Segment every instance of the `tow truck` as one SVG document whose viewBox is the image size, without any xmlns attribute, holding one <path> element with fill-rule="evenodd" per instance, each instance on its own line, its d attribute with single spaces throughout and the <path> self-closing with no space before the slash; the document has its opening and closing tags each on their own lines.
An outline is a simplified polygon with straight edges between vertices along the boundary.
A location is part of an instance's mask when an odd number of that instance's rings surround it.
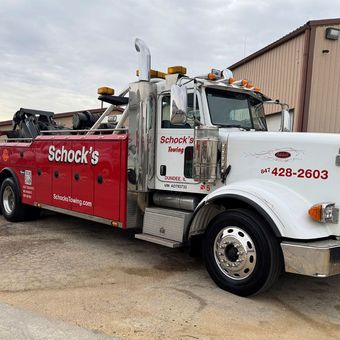
<svg viewBox="0 0 340 340">
<path fill-rule="evenodd" d="M 169 247 L 189 247 L 193 250 L 201 249 L 207 270 L 217 285 L 225 290 L 241 296 L 256 294 L 270 288 L 283 271 L 318 277 L 326 277 L 340 273 L 340 227 L 339 223 L 340 135 L 334 134 L 297 133 L 291 131 L 292 124 L 287 105 L 270 99 L 245 79 L 236 80 L 228 69 L 222 71 L 214 69 L 200 76 L 190 77 L 183 66 L 168 67 L 167 73 L 151 70 L 151 55 L 148 47 L 141 39 L 136 39 L 135 47 L 139 55 L 138 80 L 131 83 L 117 96 L 109 86 L 98 89 L 99 99 L 111 104 L 100 117 L 92 117 L 89 112 L 78 113 L 73 120 L 73 128 L 63 128 L 54 123 L 53 112 L 21 109 L 14 115 L 13 128 L 0 144 L 0 208 L 5 219 L 14 222 L 38 218 L 41 210 L 45 209 L 103 223 L 118 228 L 137 228 L 135 238 Z M 282 115 L 280 132 L 268 132 L 263 105 L 267 103 L 281 105 Z M 119 106 L 124 113 L 112 120 L 112 112 Z"/>
</svg>

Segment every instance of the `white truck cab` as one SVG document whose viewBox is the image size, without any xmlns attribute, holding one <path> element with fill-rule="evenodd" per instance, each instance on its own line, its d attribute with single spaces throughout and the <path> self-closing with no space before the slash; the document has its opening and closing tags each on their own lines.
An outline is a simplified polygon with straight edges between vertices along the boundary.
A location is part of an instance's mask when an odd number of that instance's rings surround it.
<svg viewBox="0 0 340 340">
<path fill-rule="evenodd" d="M 133 113 L 135 127 L 128 126 L 130 133 L 139 135 L 139 142 L 131 142 L 141 150 L 133 155 L 129 168 L 136 173 L 136 195 L 144 194 L 142 212 L 143 230 L 136 238 L 173 247 L 189 244 L 202 243 L 206 266 L 212 278 L 221 288 L 242 296 L 254 294 L 269 288 L 283 270 L 289 272 L 320 277 L 324 277 L 340 273 L 340 227 L 338 223 L 338 211 L 339 197 L 337 187 L 340 177 L 339 160 L 340 136 L 335 134 L 292 133 L 287 104 L 273 102 L 247 81 L 233 79 L 229 70 L 214 70 L 203 76 L 189 78 L 184 67 L 170 67 L 167 75 L 147 69 L 138 82 L 130 84 L 129 106 L 131 122 L 131 106 L 140 108 Z M 282 106 L 281 132 L 268 132 L 264 112 L 264 103 L 277 103 Z M 152 72 L 157 75 L 155 80 L 149 78 Z"/>
</svg>

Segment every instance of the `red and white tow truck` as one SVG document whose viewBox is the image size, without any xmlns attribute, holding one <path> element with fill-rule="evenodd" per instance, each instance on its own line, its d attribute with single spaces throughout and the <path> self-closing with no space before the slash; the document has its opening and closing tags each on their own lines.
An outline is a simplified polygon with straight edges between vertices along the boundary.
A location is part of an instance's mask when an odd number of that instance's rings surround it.
<svg viewBox="0 0 340 340">
<path fill-rule="evenodd" d="M 229 70 L 215 70 L 202 76 L 188 77 L 184 66 L 169 67 L 167 74 L 151 69 L 151 56 L 148 48 L 143 41 L 136 39 L 135 45 L 140 57 L 138 80 L 116 97 L 108 87 L 99 89 L 100 99 L 111 104 L 101 117 L 94 119 L 89 112 L 78 113 L 73 120 L 73 129 L 68 130 L 58 127 L 54 121 L 52 112 L 20 109 L 13 118 L 14 126 L 0 146 L 0 205 L 3 216 L 13 222 L 37 218 L 41 209 L 46 209 L 104 223 L 119 228 L 141 228 L 136 238 L 170 247 L 189 246 L 193 248 L 202 245 L 204 258 L 208 272 L 219 287 L 242 296 L 254 294 L 269 288 L 283 271 L 319 277 L 325 277 L 340 273 L 340 228 L 338 217 L 340 170 L 340 135 L 332 134 L 292 133 L 290 117 L 286 105 L 282 105 L 281 132 L 268 132 L 264 112 L 264 103 L 274 103 L 246 80 L 235 80 Z M 118 120 L 107 119 L 117 106 L 126 108 Z"/>
</svg>

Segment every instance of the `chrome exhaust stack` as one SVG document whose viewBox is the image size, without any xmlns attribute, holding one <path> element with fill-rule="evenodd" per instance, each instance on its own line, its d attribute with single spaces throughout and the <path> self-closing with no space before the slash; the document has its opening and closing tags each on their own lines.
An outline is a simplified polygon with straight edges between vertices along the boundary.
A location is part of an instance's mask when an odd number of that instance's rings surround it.
<svg viewBox="0 0 340 340">
<path fill-rule="evenodd" d="M 150 81 L 151 58 L 151 54 L 149 49 L 145 42 L 143 40 L 136 38 L 135 42 L 135 46 L 136 50 L 140 53 L 139 58 L 139 80 L 142 81 Z"/>
</svg>

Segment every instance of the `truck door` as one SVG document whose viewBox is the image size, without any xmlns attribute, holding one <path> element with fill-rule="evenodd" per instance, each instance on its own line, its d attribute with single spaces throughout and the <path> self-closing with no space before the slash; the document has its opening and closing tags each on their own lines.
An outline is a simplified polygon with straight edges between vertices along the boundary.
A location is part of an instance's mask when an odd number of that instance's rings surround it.
<svg viewBox="0 0 340 340">
<path fill-rule="evenodd" d="M 187 119 L 187 122 L 181 125 L 173 125 L 170 121 L 170 93 L 159 97 L 158 110 L 157 132 L 156 182 L 155 183 L 156 189 L 176 191 L 200 192 L 199 184 L 192 179 L 192 166 L 193 154 L 194 132 L 194 118 Z M 193 103 L 194 93 L 188 93 L 187 97 L 188 107 L 188 112 L 193 111 L 194 107 Z M 196 96 L 196 111 L 195 115 L 199 120 L 200 97 Z"/>
</svg>

